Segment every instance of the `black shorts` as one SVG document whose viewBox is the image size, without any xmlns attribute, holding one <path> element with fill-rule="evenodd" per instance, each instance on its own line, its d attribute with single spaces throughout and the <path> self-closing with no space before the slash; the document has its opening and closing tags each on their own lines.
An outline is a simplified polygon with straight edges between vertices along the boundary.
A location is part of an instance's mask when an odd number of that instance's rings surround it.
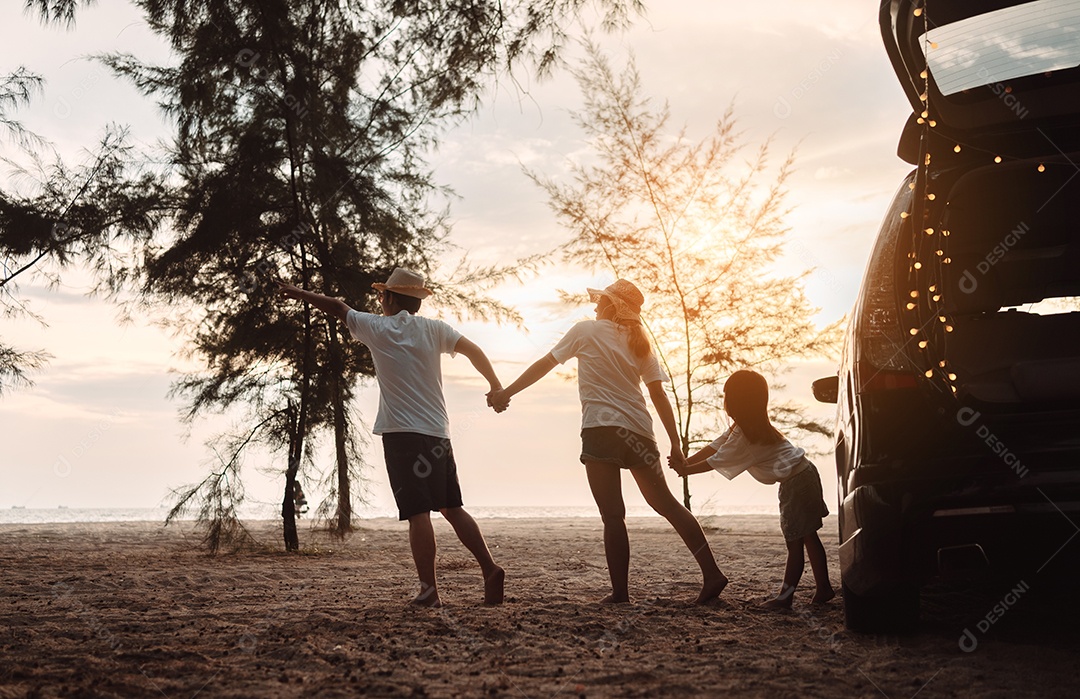
<svg viewBox="0 0 1080 699">
<path fill-rule="evenodd" d="M 421 513 L 462 506 L 462 499 L 452 447 L 449 439 L 408 432 L 382 434 L 384 453 L 390 483 L 399 512 L 399 519 L 404 520 Z"/>
<path fill-rule="evenodd" d="M 631 469 L 647 467 L 652 468 L 659 468 L 660 456 L 655 440 L 632 431 L 624 427 L 602 426 L 581 429 L 582 447 L 580 458 L 582 463 L 593 462 L 609 463 L 622 468 Z"/>
</svg>

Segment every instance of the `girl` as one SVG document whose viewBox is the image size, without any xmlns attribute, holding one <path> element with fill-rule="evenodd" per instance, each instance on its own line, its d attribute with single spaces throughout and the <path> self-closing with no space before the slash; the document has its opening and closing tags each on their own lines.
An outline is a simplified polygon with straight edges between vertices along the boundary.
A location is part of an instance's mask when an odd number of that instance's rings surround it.
<svg viewBox="0 0 1080 699">
<path fill-rule="evenodd" d="M 683 464 L 675 420 L 662 383 L 669 379 L 661 369 L 642 326 L 640 313 L 644 297 L 633 283 L 620 279 L 603 290 L 589 289 L 590 299 L 596 303 L 596 319 L 577 322 L 546 356 L 534 363 L 504 390 L 489 393 L 489 404 L 499 413 L 507 407 L 511 397 L 539 380 L 557 365 L 577 356 L 579 394 L 582 404 L 581 461 L 585 466 L 589 483 L 603 521 L 605 553 L 613 592 L 603 602 L 629 603 L 628 583 L 629 545 L 621 487 L 621 468 L 628 469 L 649 505 L 672 524 L 698 562 L 705 581 L 696 603 L 705 603 L 719 596 L 728 581 L 717 565 L 701 527 L 693 515 L 674 498 L 665 481 L 647 407 L 640 386 L 643 380 L 671 443 L 670 463 Z"/>
<path fill-rule="evenodd" d="M 672 468 L 683 477 L 716 469 L 729 480 L 746 470 L 757 480 L 770 485 L 779 482 L 779 504 L 781 529 L 787 544 L 787 559 L 784 580 L 779 594 L 764 604 L 770 608 L 791 608 L 794 592 L 804 570 L 804 546 L 809 558 L 816 585 L 813 603 L 824 603 L 836 596 L 829 579 L 826 554 L 817 532 L 823 525 L 822 518 L 829 514 L 823 499 L 821 482 L 816 467 L 805 456 L 804 450 L 793 445 L 771 424 L 767 415 L 768 386 L 764 376 L 752 371 L 740 370 L 731 375 L 724 386 L 724 408 L 734 423 L 721 437 L 683 462 L 677 458 L 671 461 Z"/>
</svg>

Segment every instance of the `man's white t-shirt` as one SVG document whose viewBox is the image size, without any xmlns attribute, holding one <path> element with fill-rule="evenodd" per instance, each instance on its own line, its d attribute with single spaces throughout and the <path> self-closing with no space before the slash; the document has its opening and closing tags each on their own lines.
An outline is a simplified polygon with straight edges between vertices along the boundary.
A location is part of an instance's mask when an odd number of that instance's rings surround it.
<svg viewBox="0 0 1080 699">
<path fill-rule="evenodd" d="M 651 351 L 644 357 L 635 357 L 629 346 L 627 331 L 611 320 L 585 320 L 574 325 L 551 351 L 551 355 L 561 364 L 573 357 L 578 358 L 578 381 L 579 395 L 582 405 L 582 428 L 607 426 L 622 427 L 648 437 L 653 437 L 652 421 L 641 388 L 641 383 L 670 380 Z"/>
<path fill-rule="evenodd" d="M 730 480 L 745 471 L 761 483 L 769 485 L 786 480 L 789 476 L 802 470 L 804 461 L 805 451 L 801 448 L 795 446 L 785 439 L 775 444 L 756 444 L 749 441 L 738 426 L 733 426 L 709 445 L 717 452 L 706 460 L 708 465 Z"/>
<path fill-rule="evenodd" d="M 436 437 L 449 438 L 449 421 L 442 388 L 441 353 L 452 354 L 462 334 L 445 322 L 413 315 L 405 310 L 389 317 L 351 310 L 347 315 L 346 324 L 352 336 L 370 348 L 380 390 L 378 411 L 373 430 L 376 435 L 398 432 L 414 432 Z"/>
</svg>

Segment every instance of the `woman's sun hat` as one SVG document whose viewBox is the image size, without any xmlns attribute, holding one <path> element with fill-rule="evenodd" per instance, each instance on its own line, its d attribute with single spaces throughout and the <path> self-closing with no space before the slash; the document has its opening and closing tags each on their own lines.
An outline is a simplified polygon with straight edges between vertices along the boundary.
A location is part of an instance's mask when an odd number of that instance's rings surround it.
<svg viewBox="0 0 1080 699">
<path fill-rule="evenodd" d="M 598 302 L 601 297 L 608 298 L 615 308 L 614 322 L 625 321 L 640 323 L 641 319 L 640 315 L 644 300 L 642 292 L 630 281 L 623 279 L 619 279 L 603 290 L 587 288 L 591 302 Z"/>
<path fill-rule="evenodd" d="M 373 283 L 372 287 L 380 291 L 389 291 L 411 297 L 422 299 L 426 298 L 434 292 L 424 287 L 424 276 L 415 271 L 399 267 L 395 268 L 385 283 Z"/>
</svg>

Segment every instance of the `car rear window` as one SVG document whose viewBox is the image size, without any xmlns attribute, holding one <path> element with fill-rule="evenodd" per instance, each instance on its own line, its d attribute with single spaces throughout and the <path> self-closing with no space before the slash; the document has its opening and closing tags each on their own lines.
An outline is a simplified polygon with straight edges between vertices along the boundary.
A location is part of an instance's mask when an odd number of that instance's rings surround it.
<svg viewBox="0 0 1080 699">
<path fill-rule="evenodd" d="M 1080 66 L 1080 0 L 1038 0 L 1024 4 L 984 13 L 933 28 L 919 38 L 939 91 L 946 96 L 981 86 L 998 84 L 1011 79 L 1052 72 Z"/>
</svg>

